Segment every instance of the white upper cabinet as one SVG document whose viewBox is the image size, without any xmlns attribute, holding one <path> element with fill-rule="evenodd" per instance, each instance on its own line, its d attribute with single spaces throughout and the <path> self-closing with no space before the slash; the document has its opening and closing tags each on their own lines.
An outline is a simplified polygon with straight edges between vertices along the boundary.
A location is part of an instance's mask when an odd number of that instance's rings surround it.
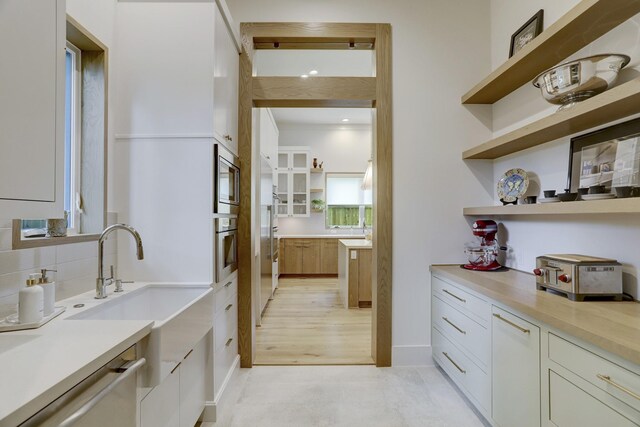
<svg viewBox="0 0 640 427">
<path fill-rule="evenodd" d="M 64 0 L 1 0 L 0 5 L 0 86 L 0 215 L 5 218 L 19 217 L 36 218 L 61 217 L 63 212 L 63 165 L 65 63 L 65 35 L 66 20 Z"/>
<path fill-rule="evenodd" d="M 279 130 L 270 110 L 262 108 L 263 109 L 259 109 L 259 136 L 260 152 L 267 160 L 273 169 L 278 168 L 278 154 Z"/>
<path fill-rule="evenodd" d="M 216 139 L 227 146 L 236 155 L 238 151 L 238 101 L 239 67 L 239 53 L 220 10 L 216 8 L 214 45 L 215 59 L 214 84 L 214 132 Z"/>
</svg>

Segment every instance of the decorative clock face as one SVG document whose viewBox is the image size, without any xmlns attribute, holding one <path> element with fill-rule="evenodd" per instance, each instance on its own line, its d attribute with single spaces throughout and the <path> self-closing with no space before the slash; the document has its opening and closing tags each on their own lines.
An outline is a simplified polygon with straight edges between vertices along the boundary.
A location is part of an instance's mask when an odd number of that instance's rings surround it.
<svg viewBox="0 0 640 427">
<path fill-rule="evenodd" d="M 502 176 L 497 185 L 497 190 L 499 198 L 505 202 L 514 202 L 522 196 L 527 190 L 529 183 L 528 174 L 524 170 L 517 168 L 508 171 Z"/>
</svg>

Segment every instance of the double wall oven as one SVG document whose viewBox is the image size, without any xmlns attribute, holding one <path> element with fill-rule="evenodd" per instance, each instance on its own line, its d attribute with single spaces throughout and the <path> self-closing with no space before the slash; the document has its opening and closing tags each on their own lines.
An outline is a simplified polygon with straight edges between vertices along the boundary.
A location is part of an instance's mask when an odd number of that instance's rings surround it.
<svg viewBox="0 0 640 427">
<path fill-rule="evenodd" d="M 238 225 L 240 174 L 239 159 L 220 144 L 216 144 L 214 150 L 214 212 L 215 216 L 214 237 L 214 265 L 216 282 L 224 281 L 238 269 Z"/>
</svg>

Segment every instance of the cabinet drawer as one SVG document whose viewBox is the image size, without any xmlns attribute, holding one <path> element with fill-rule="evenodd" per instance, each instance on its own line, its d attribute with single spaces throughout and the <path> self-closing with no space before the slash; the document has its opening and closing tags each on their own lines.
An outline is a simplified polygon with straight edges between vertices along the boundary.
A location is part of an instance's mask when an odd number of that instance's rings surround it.
<svg viewBox="0 0 640 427">
<path fill-rule="evenodd" d="M 439 296 L 434 296 L 432 301 L 433 305 L 433 322 L 438 325 L 447 338 L 459 344 L 472 355 L 476 357 L 481 364 L 481 368 L 486 372 L 490 359 L 490 336 L 487 329 L 441 300 Z"/>
<path fill-rule="evenodd" d="M 559 427 L 573 427 L 577 426 L 584 427 L 628 427 L 640 425 L 624 416 L 556 373 L 550 370 L 549 375 L 550 398 L 549 419 L 553 424 Z"/>
<path fill-rule="evenodd" d="M 489 303 L 473 295 L 457 286 L 451 284 L 435 276 L 432 276 L 432 286 L 433 292 L 439 295 L 445 301 L 456 307 L 461 308 L 463 312 L 471 317 L 476 319 L 484 325 L 488 325 L 491 314 L 491 307 Z"/>
<path fill-rule="evenodd" d="M 640 411 L 640 376 L 604 358 L 553 334 L 549 332 L 549 358 L 597 387 L 629 405 L 635 409 Z"/>
<path fill-rule="evenodd" d="M 226 342 L 234 335 L 237 328 L 237 318 L 238 314 L 237 303 L 237 299 L 236 295 L 234 295 L 227 300 L 223 308 L 219 311 L 216 314 L 214 322 L 214 350 L 218 350 L 225 345 Z"/>
<path fill-rule="evenodd" d="M 432 336 L 433 356 L 454 381 L 476 399 L 485 411 L 490 407 L 490 394 L 491 396 L 490 381 L 488 375 L 484 372 L 469 358 L 457 347 L 452 343 L 439 331 L 435 326 L 432 330 Z"/>
<path fill-rule="evenodd" d="M 214 391 L 216 400 L 218 400 L 218 394 L 238 354 L 237 334 L 234 334 L 225 342 L 223 346 L 214 353 Z"/>
<path fill-rule="evenodd" d="M 232 295 L 237 294 L 238 281 L 237 276 L 231 280 L 226 281 L 216 285 L 215 290 L 215 314 L 226 307 L 226 302 Z"/>
</svg>

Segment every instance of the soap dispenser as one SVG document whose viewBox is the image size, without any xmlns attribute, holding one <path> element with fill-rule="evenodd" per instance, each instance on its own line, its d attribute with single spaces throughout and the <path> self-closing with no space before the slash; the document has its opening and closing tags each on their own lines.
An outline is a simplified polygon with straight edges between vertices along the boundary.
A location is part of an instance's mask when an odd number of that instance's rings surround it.
<svg viewBox="0 0 640 427">
<path fill-rule="evenodd" d="M 19 291 L 18 319 L 20 324 L 36 323 L 41 321 L 43 318 L 43 289 L 38 284 L 40 273 L 31 273 L 26 283 L 27 286 Z"/>
<path fill-rule="evenodd" d="M 39 285 L 43 290 L 43 297 L 44 301 L 43 308 L 43 316 L 46 317 L 54 313 L 55 307 L 55 282 L 50 282 L 47 276 L 47 272 L 57 272 L 57 270 L 41 269 L 41 274 L 38 281 Z"/>
</svg>

